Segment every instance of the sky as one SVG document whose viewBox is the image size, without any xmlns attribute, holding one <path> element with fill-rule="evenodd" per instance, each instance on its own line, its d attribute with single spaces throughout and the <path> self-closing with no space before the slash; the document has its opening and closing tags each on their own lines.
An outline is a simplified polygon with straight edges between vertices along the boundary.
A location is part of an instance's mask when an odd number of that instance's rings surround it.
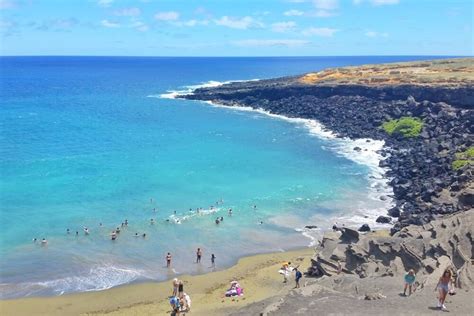
<svg viewBox="0 0 474 316">
<path fill-rule="evenodd" d="M 134 0 L 0 0 L 0 55 L 60 55 L 119 56 L 308 56 L 381 55 L 474 55 L 473 27 L 474 1 L 468 0 Z"/>
</svg>

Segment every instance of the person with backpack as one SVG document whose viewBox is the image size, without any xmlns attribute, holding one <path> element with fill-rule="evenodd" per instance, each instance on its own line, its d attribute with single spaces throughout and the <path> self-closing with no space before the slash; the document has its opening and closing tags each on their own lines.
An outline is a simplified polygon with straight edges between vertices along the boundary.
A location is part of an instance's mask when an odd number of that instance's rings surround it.
<svg viewBox="0 0 474 316">
<path fill-rule="evenodd" d="M 295 288 L 300 288 L 300 286 L 299 282 L 302 277 L 302 273 L 296 268 L 293 270 L 296 272 L 295 275 L 295 281 L 296 283 Z"/>
</svg>

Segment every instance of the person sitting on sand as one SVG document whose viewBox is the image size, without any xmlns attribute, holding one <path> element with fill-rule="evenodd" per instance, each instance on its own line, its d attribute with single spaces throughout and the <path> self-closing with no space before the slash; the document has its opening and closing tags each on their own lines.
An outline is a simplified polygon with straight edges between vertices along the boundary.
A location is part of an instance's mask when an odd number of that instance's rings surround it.
<svg viewBox="0 0 474 316">
<path fill-rule="evenodd" d="M 177 278 L 174 278 L 172 283 L 173 289 L 172 296 L 177 296 L 178 293 L 179 281 Z"/>
<path fill-rule="evenodd" d="M 295 278 L 295 284 L 296 282 L 295 288 L 299 288 L 300 286 L 299 282 L 302 277 L 302 273 L 296 268 L 293 270 L 296 271 Z"/>
<path fill-rule="evenodd" d="M 406 291 L 408 287 L 410 296 L 412 293 L 413 284 L 414 284 L 416 276 L 414 271 L 415 270 L 411 269 L 405 274 L 404 278 L 405 284 L 404 288 L 403 295 L 406 296 Z"/>
<path fill-rule="evenodd" d="M 452 281 L 452 273 L 450 269 L 449 268 L 445 270 L 443 274 L 440 278 L 434 291 L 438 290 L 439 294 L 439 299 L 437 307 L 443 310 L 446 310 L 446 306 L 444 305 L 446 297 L 449 291 Z"/>
<path fill-rule="evenodd" d="M 167 268 L 170 268 L 171 265 L 171 261 L 172 257 L 170 253 L 171 252 L 168 252 L 166 258 Z"/>
</svg>

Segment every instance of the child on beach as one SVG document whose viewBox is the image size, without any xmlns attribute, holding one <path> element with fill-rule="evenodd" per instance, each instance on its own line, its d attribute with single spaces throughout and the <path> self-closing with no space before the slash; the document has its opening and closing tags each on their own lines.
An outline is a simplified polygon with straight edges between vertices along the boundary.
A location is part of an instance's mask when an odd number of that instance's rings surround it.
<svg viewBox="0 0 474 316">
<path fill-rule="evenodd" d="M 176 278 L 174 278 L 172 283 L 173 289 L 172 296 L 177 296 L 178 292 L 179 284 L 179 280 Z"/>
<path fill-rule="evenodd" d="M 415 273 L 413 269 L 411 269 L 405 274 L 404 278 L 405 284 L 404 288 L 403 295 L 406 296 L 406 291 L 408 287 L 410 296 L 412 293 L 413 284 L 414 284 L 416 277 Z"/>
<path fill-rule="evenodd" d="M 296 271 L 295 277 L 295 281 L 296 283 L 295 288 L 299 288 L 300 286 L 299 282 L 302 277 L 302 273 L 296 268 L 293 270 Z"/>
<path fill-rule="evenodd" d="M 452 282 L 452 273 L 450 269 L 449 268 L 445 270 L 443 274 L 440 278 L 434 291 L 438 290 L 438 295 L 439 293 L 438 300 L 439 298 L 437 307 L 443 310 L 447 309 L 445 305 L 444 304 L 445 300 Z"/>
</svg>

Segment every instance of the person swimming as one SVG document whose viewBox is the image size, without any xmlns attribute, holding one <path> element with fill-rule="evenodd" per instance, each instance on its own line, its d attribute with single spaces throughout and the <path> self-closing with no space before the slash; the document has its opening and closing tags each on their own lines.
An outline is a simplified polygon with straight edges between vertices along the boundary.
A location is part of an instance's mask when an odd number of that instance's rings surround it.
<svg viewBox="0 0 474 316">
<path fill-rule="evenodd" d="M 216 224 L 219 224 L 220 222 L 219 218 L 216 218 L 215 221 Z"/>
<path fill-rule="evenodd" d="M 139 237 L 138 233 L 135 233 L 134 237 Z"/>
<path fill-rule="evenodd" d="M 76 231 L 76 235 L 77 237 L 79 233 L 77 232 L 79 231 Z"/>
<path fill-rule="evenodd" d="M 68 235 L 69 233 L 70 235 L 70 229 L 68 227 L 66 231 Z"/>
<path fill-rule="evenodd" d="M 124 223 L 126 227 L 127 225 L 128 227 L 128 220 L 126 218 Z"/>
<path fill-rule="evenodd" d="M 224 218 L 222 217 L 220 217 L 220 221 L 223 222 Z"/>
<path fill-rule="evenodd" d="M 43 246 L 47 244 L 48 242 L 44 237 L 41 242 L 41 243 Z"/>
<path fill-rule="evenodd" d="M 118 235 L 120 232 L 120 227 L 117 227 L 116 232 Z"/>
<path fill-rule="evenodd" d="M 152 226 L 155 222 L 153 218 L 150 219 L 150 223 Z"/>
<path fill-rule="evenodd" d="M 37 242 L 37 238 L 33 238 L 32 242 L 33 240 L 33 243 L 36 243 Z"/>
<path fill-rule="evenodd" d="M 89 235 L 89 231 L 87 227 L 84 227 L 84 231 L 85 235 Z"/>
<path fill-rule="evenodd" d="M 111 236 L 111 240 L 116 240 L 117 236 L 117 235 L 116 231 L 112 231 Z"/>
<path fill-rule="evenodd" d="M 228 211 L 229 216 L 232 216 L 232 209 L 231 207 Z"/>
<path fill-rule="evenodd" d="M 146 233 L 143 233 L 142 237 L 145 238 L 146 237 Z"/>
</svg>

